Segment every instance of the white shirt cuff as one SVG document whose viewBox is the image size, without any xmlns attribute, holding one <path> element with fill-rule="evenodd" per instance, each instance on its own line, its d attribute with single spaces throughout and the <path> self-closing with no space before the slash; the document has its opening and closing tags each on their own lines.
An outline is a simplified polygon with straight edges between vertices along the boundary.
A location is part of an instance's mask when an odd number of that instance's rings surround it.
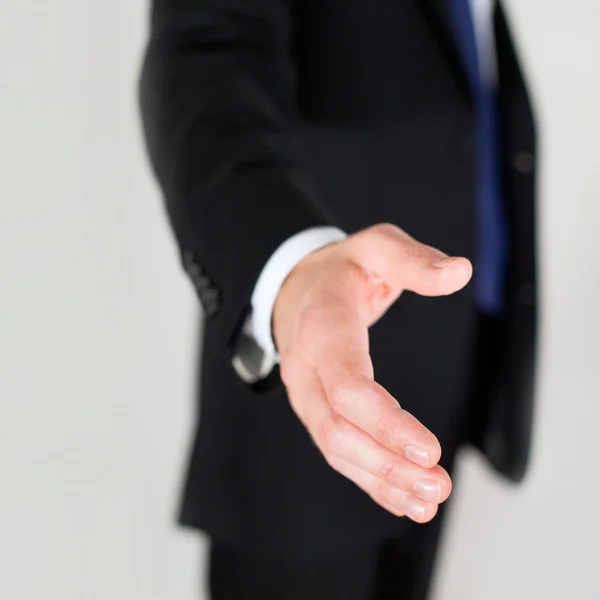
<svg viewBox="0 0 600 600">
<path fill-rule="evenodd" d="M 347 234 L 338 228 L 330 226 L 320 226 L 307 229 L 294 235 L 281 244 L 271 256 L 260 274 L 254 289 L 251 301 L 252 311 L 246 324 L 246 331 L 253 337 L 264 352 L 266 356 L 278 363 L 279 355 L 275 348 L 271 327 L 273 310 L 279 291 L 285 280 L 297 264 L 309 254 L 331 243 L 338 242 L 346 239 Z"/>
</svg>

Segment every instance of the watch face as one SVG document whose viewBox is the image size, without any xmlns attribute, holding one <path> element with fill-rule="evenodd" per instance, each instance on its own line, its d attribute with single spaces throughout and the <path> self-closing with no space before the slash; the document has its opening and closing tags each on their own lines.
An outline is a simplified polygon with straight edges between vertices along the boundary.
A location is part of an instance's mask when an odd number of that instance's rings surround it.
<svg viewBox="0 0 600 600">
<path fill-rule="evenodd" d="M 239 337 L 235 350 L 235 354 L 232 361 L 233 366 L 237 374 L 247 383 L 254 383 L 263 379 L 269 374 L 276 364 L 276 358 L 267 356 L 252 337 L 242 332 Z"/>
</svg>

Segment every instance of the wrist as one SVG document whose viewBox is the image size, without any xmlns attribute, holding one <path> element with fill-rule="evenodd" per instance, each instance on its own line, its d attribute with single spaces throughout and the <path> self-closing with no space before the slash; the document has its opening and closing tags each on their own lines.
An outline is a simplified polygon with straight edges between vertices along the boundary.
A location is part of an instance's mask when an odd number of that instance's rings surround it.
<svg viewBox="0 0 600 600">
<path fill-rule="evenodd" d="M 302 259 L 289 274 L 281 286 L 274 303 L 271 322 L 271 332 L 276 351 L 280 354 L 286 351 L 289 345 L 295 325 L 295 320 L 301 315 L 302 311 L 310 302 L 310 298 L 318 288 L 320 276 L 333 257 L 337 253 L 340 242 L 333 242 L 312 252 Z"/>
</svg>

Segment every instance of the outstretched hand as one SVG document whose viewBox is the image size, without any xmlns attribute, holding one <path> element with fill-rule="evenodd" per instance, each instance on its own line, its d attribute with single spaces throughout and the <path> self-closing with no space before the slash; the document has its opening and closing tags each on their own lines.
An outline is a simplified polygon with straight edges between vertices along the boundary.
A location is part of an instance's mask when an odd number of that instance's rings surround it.
<svg viewBox="0 0 600 600">
<path fill-rule="evenodd" d="M 466 258 L 448 257 L 440 251 L 418 242 L 393 224 L 378 224 L 312 253 L 299 263 L 287 278 L 278 295 L 273 314 L 273 333 L 281 358 L 281 373 L 292 407 L 331 467 L 351 480 L 383 507 L 398 516 L 407 516 L 418 522 L 427 522 L 435 516 L 439 504 L 449 497 L 452 485 L 449 475 L 438 463 L 441 455 L 440 445 L 434 434 L 400 406 L 397 400 L 375 381 L 369 350 L 368 330 L 407 289 L 423 296 L 449 295 L 463 288 L 471 278 L 473 268 Z"/>
</svg>

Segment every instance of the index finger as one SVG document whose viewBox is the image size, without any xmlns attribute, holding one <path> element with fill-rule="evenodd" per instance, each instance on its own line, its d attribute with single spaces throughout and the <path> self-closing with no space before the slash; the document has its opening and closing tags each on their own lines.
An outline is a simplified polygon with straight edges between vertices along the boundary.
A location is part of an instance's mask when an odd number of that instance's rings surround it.
<svg viewBox="0 0 600 600">
<path fill-rule="evenodd" d="M 339 384 L 328 393 L 328 399 L 335 412 L 354 424 L 391 451 L 408 459 L 423 467 L 431 467 L 439 462 L 441 455 L 441 448 L 436 436 L 411 414 L 403 409 L 395 398 L 377 382 L 360 376 L 356 377 L 348 377 L 344 382 Z"/>
</svg>

